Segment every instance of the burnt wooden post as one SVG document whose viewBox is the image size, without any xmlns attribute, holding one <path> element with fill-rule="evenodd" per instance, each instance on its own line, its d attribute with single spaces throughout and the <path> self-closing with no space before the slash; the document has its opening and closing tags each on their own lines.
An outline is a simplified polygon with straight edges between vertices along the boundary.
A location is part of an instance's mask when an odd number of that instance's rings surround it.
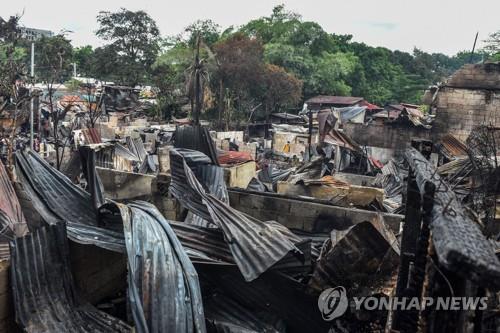
<svg viewBox="0 0 500 333">
<path fill-rule="evenodd" d="M 409 279 L 415 259 L 416 253 L 417 240 L 420 232 L 422 203 L 421 196 L 415 176 L 414 170 L 411 167 L 409 170 L 407 190 L 406 210 L 401 243 L 400 260 L 397 284 L 396 287 L 396 297 L 405 297 L 409 286 Z M 402 321 L 402 311 L 394 311 L 393 328 L 397 330 L 401 327 Z"/>
<path fill-rule="evenodd" d="M 436 170 L 424 156 L 413 147 L 405 152 L 406 159 L 410 167 L 408 182 L 407 208 L 401 244 L 401 251 L 399 273 L 396 289 L 396 297 L 417 297 L 420 301 L 423 293 L 428 297 L 441 296 L 477 296 L 479 287 L 492 286 L 496 291 L 500 286 L 500 263 L 491 245 L 476 224 L 466 212 L 449 185 L 440 178 Z M 464 327 L 473 327 L 477 332 L 481 325 L 480 319 L 474 319 L 465 311 L 438 311 L 431 309 L 410 311 L 395 309 L 391 329 L 403 332 L 415 332 L 419 329 L 425 332 L 439 332 L 443 331 L 462 332 Z M 432 237 L 432 246 L 429 246 Z"/>
</svg>

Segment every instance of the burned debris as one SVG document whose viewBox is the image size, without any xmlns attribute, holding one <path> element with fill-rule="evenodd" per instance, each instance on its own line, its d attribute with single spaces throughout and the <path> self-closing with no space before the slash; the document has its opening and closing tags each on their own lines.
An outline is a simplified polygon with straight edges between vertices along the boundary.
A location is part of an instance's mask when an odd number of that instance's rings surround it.
<svg viewBox="0 0 500 333">
<path fill-rule="evenodd" d="M 306 100 L 301 110 L 270 113 L 261 121 L 251 119 L 258 106 L 251 106 L 248 121 L 227 122 L 225 132 L 219 124 L 199 119 L 205 102 L 201 82 L 192 85 L 190 113 L 176 113 L 167 122 L 156 114 L 154 90 L 95 82 L 83 83 L 86 94 L 71 92 L 58 97 L 53 92 L 18 91 L 27 98 L 2 111 L 0 129 L 14 134 L 3 150 L 0 168 L 0 286 L 7 295 L 0 308 L 0 331 L 53 332 L 371 332 L 465 332 L 486 332 L 498 326 L 500 276 L 499 175 L 497 144 L 500 134 L 495 113 L 500 111 L 499 64 L 467 65 L 444 83 L 427 92 L 428 107 L 402 102 L 378 106 L 361 97 L 319 95 Z M 422 307 L 400 306 L 407 299 L 420 305 L 436 299 L 487 299 L 487 306 L 459 307 L 450 311 L 434 303 Z M 199 81 L 203 75 L 198 39 L 198 52 L 192 75 Z M 20 125 L 32 127 L 30 140 Z M 218 117 L 232 118 L 223 109 Z"/>
</svg>

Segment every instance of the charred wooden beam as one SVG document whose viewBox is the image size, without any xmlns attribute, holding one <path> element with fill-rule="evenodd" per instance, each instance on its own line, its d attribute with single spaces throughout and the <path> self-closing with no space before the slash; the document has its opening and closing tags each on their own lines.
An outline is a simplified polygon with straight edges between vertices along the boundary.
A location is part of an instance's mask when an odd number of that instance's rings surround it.
<svg viewBox="0 0 500 333">
<path fill-rule="evenodd" d="M 435 168 L 414 147 L 406 150 L 405 155 L 410 167 L 415 172 L 415 178 L 419 191 L 423 196 L 432 185 L 435 189 L 433 205 L 429 219 L 429 223 L 432 234 L 432 239 L 440 265 L 453 272 L 482 286 L 500 286 L 500 262 L 496 256 L 492 247 L 480 230 L 478 226 L 465 211 L 456 196 L 447 183 L 442 180 L 437 173 Z"/>
</svg>

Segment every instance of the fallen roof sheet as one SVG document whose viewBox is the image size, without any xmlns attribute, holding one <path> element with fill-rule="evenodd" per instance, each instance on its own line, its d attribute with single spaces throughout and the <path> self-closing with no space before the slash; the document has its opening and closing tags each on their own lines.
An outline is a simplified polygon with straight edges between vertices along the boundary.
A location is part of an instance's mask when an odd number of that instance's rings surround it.
<svg viewBox="0 0 500 333">
<path fill-rule="evenodd" d="M 327 143 L 348 149 L 354 151 L 361 151 L 361 147 L 353 140 L 345 134 L 338 130 L 332 129 L 325 135 L 324 142 Z"/>
<path fill-rule="evenodd" d="M 236 265 L 228 244 L 226 242 L 223 234 L 220 229 L 208 228 L 190 224 L 170 221 L 169 222 L 171 226 L 193 263 L 232 265 Z M 275 264 L 271 269 L 279 271 L 290 275 L 301 274 L 305 275 L 310 271 L 312 263 L 311 258 L 312 247 L 310 239 L 291 234 L 288 235 L 296 240 L 297 246 L 303 254 L 305 258 L 296 258 L 291 251 L 285 257 Z"/>
<path fill-rule="evenodd" d="M 216 145 L 212 139 L 208 130 L 206 127 L 198 126 L 179 126 L 176 130 L 174 136 L 174 148 L 181 148 L 195 150 L 203 153 L 209 157 L 213 164 L 218 165 Z"/>
<path fill-rule="evenodd" d="M 19 237 L 23 236 L 28 232 L 26 221 L 22 212 L 20 204 L 17 196 L 2 161 L 0 161 L 0 217 L 1 235 L 7 239 L 12 239 L 15 235 Z"/>
<path fill-rule="evenodd" d="M 174 232 L 168 223 L 157 209 L 151 203 L 136 201 L 127 205 L 117 204 L 123 220 L 128 257 L 129 279 L 129 297 L 137 333 L 158 332 L 206 332 L 201 293 L 197 273 Z"/>
<path fill-rule="evenodd" d="M 12 289 L 17 323 L 27 332 L 39 333 L 48 332 L 131 332 L 131 328 L 119 320 L 98 310 L 78 297 L 75 288 L 71 272 L 69 258 L 69 249 L 64 224 L 57 224 L 38 229 L 34 232 L 21 238 L 16 238 L 11 247 L 12 262 Z"/>
<path fill-rule="evenodd" d="M 448 156 L 452 158 L 463 156 L 467 156 L 468 154 L 466 145 L 451 134 L 447 134 L 441 138 L 441 144 L 445 151 L 444 153 Z"/>
<path fill-rule="evenodd" d="M 74 241 L 85 244 L 91 244 L 114 251 L 123 252 L 124 246 L 123 234 L 117 230 L 122 227 L 111 224 L 106 225 L 105 221 L 101 221 L 101 225 L 98 225 L 98 215 L 94 208 L 90 194 L 74 184 L 60 172 L 53 168 L 36 153 L 29 151 L 17 151 L 16 156 L 16 171 L 18 180 L 29 196 L 36 211 L 47 224 L 55 224 L 66 221 L 68 236 Z"/>
<path fill-rule="evenodd" d="M 128 148 L 141 162 L 145 160 L 148 154 L 147 153 L 144 147 L 144 146 L 143 142 L 141 138 L 135 138 L 127 137 L 126 139 L 126 143 Z"/>
<path fill-rule="evenodd" d="M 206 191 L 197 179 L 185 160 L 181 152 L 174 149 L 170 151 L 172 179 L 170 189 L 171 193 L 186 207 L 206 220 L 213 221 L 222 231 L 228 243 L 234 258 L 241 272 L 247 281 L 253 280 L 280 260 L 291 250 L 298 250 L 292 241 L 277 228 L 249 216 L 232 208 L 226 203 L 220 200 L 213 194 Z"/>
<path fill-rule="evenodd" d="M 221 165 L 228 165 L 241 164 L 249 161 L 253 161 L 253 159 L 250 154 L 249 152 L 229 151 L 221 151 L 218 156 L 218 160 Z"/>
<path fill-rule="evenodd" d="M 214 327 L 213 332 L 234 332 L 257 333 L 261 332 L 274 333 L 286 332 L 286 328 L 283 321 L 265 311 L 256 312 L 249 308 L 243 306 L 238 302 L 222 294 L 215 293 L 205 300 L 205 305 L 207 322 Z"/>
<path fill-rule="evenodd" d="M 212 284 L 219 290 L 242 306 L 248 307 L 254 314 L 260 311 L 277 316 L 285 321 L 288 332 L 327 332 L 331 325 L 322 319 L 320 313 L 317 309 L 317 297 L 307 295 L 303 284 L 283 274 L 276 272 L 266 272 L 254 281 L 246 282 L 236 268 L 217 265 L 197 265 L 197 269 L 204 286 Z"/>
</svg>

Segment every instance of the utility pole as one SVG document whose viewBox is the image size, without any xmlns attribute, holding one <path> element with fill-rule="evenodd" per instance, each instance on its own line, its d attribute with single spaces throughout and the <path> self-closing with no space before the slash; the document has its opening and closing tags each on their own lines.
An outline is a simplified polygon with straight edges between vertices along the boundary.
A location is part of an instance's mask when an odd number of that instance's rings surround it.
<svg viewBox="0 0 500 333">
<path fill-rule="evenodd" d="M 473 57 L 476 45 L 479 32 L 477 32 L 475 38 L 472 50 L 470 56 L 469 63 L 472 63 L 473 59 Z"/>
<path fill-rule="evenodd" d="M 76 77 L 77 76 L 76 63 L 72 63 L 73 67 L 73 77 Z"/>
<path fill-rule="evenodd" d="M 34 101 L 33 97 L 35 80 L 34 69 L 34 50 L 35 46 L 33 41 L 31 44 L 31 70 L 32 86 L 30 90 L 30 149 L 33 149 L 34 143 Z"/>
</svg>

